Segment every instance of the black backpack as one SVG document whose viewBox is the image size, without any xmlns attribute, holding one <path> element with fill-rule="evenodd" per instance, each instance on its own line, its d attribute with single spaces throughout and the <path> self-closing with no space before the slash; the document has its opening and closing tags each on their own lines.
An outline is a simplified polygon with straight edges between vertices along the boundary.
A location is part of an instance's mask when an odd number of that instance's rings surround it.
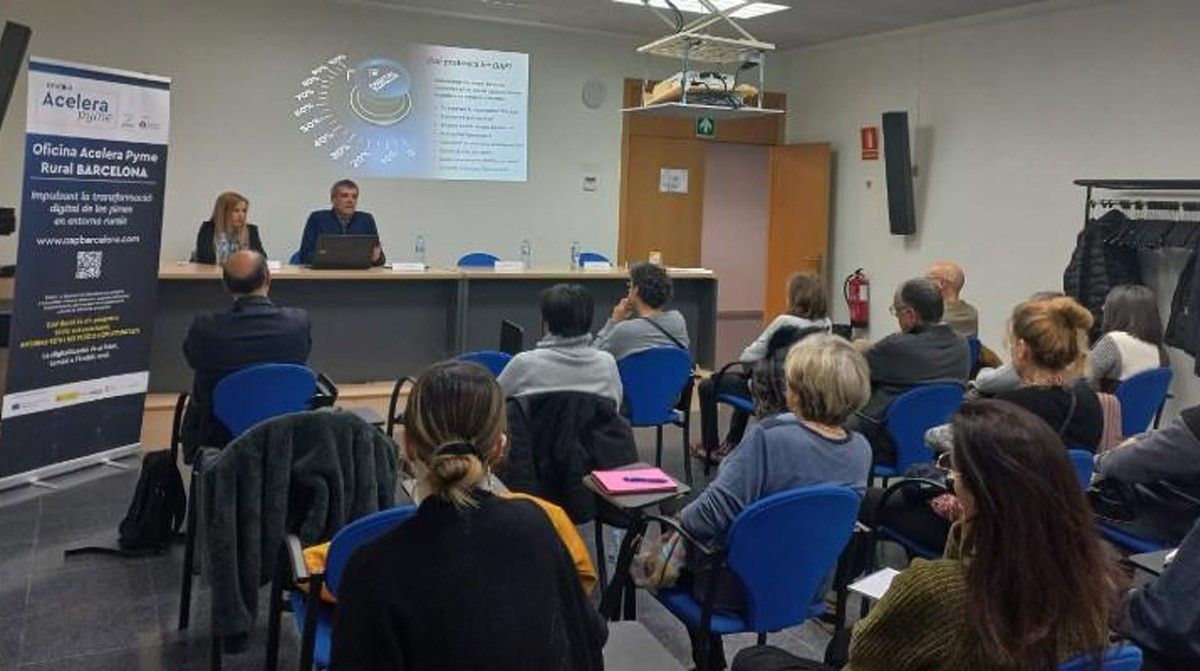
<svg viewBox="0 0 1200 671">
<path fill-rule="evenodd" d="M 165 551 L 180 529 L 184 521 L 187 503 L 181 476 L 170 451 L 156 451 L 144 455 L 141 473 L 129 508 L 119 527 L 118 545 L 123 550 L 138 552 L 160 552 Z"/>
</svg>

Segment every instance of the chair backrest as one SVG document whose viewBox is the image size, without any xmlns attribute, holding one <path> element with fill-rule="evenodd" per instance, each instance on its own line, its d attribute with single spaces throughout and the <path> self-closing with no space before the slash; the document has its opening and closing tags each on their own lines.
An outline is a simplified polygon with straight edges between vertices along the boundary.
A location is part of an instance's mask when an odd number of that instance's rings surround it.
<svg viewBox="0 0 1200 671">
<path fill-rule="evenodd" d="M 1122 433 L 1127 437 L 1146 431 L 1154 417 L 1165 401 L 1173 374 L 1172 369 L 1168 367 L 1161 367 L 1138 373 L 1121 382 L 1115 391 L 1115 395 L 1121 403 Z"/>
<path fill-rule="evenodd" d="M 316 375 L 312 370 L 302 365 L 273 363 L 255 365 L 233 372 L 220 380 L 213 390 L 213 413 L 235 437 L 261 421 L 285 414 L 306 410 L 316 390 Z"/>
<path fill-rule="evenodd" d="M 807 619 L 816 596 L 851 536 L 861 499 L 851 488 L 829 485 L 814 485 L 772 494 L 748 506 L 735 519 L 728 534 L 727 559 L 729 567 L 741 581 L 747 606 L 744 617 L 755 632 L 774 631 L 797 624 Z"/>
<path fill-rule="evenodd" d="M 331 593 L 336 596 L 345 566 L 350 556 L 357 548 L 374 540 L 409 519 L 417 510 L 416 506 L 410 504 L 380 511 L 360 518 L 345 526 L 334 535 L 327 552 L 325 574 L 325 583 Z"/>
<path fill-rule="evenodd" d="M 1121 644 L 1109 647 L 1105 652 L 1102 667 L 1103 671 L 1139 671 L 1143 664 L 1143 654 L 1140 648 L 1131 644 Z M 1089 655 L 1078 655 L 1060 665 L 1059 671 L 1089 671 L 1094 668 L 1094 659 Z"/>
<path fill-rule="evenodd" d="M 596 262 L 611 263 L 610 259 L 604 255 L 596 252 L 581 252 L 579 256 L 579 262 L 581 265 L 588 262 Z"/>
<path fill-rule="evenodd" d="M 300 251 L 298 250 L 293 252 L 289 258 L 289 265 L 299 265 L 301 261 Z"/>
<path fill-rule="evenodd" d="M 500 260 L 497 256 L 484 252 L 473 252 L 464 255 L 459 258 L 456 265 L 459 267 L 471 267 L 490 268 L 495 266 L 496 262 Z"/>
<path fill-rule="evenodd" d="M 1072 448 L 1067 450 L 1068 456 L 1075 470 L 1081 486 L 1086 491 L 1090 486 L 1094 465 L 1094 455 L 1091 451 L 1080 448 Z"/>
<path fill-rule="evenodd" d="M 965 390 L 962 384 L 946 382 L 920 385 L 903 393 L 890 404 L 886 414 L 886 425 L 895 445 L 897 458 L 894 469 L 901 473 L 911 465 L 932 461 L 932 451 L 925 445 L 924 438 L 925 432 L 932 427 L 946 423 L 961 405 Z"/>
<path fill-rule="evenodd" d="M 976 369 L 978 365 L 981 353 L 982 345 L 980 339 L 974 335 L 968 335 L 966 338 L 969 350 L 969 357 L 970 365 L 969 370 L 973 373 Z"/>
<path fill-rule="evenodd" d="M 495 376 L 499 376 L 513 356 L 504 352 L 493 350 L 478 350 L 480 351 L 467 352 L 459 355 L 458 360 L 476 363 L 486 368 Z"/>
<path fill-rule="evenodd" d="M 693 363 L 689 352 L 677 347 L 656 347 L 626 356 L 617 363 L 623 390 L 623 395 L 631 424 L 635 426 L 655 426 L 671 421 L 674 417 L 673 411 L 683 389 L 691 377 Z"/>
</svg>

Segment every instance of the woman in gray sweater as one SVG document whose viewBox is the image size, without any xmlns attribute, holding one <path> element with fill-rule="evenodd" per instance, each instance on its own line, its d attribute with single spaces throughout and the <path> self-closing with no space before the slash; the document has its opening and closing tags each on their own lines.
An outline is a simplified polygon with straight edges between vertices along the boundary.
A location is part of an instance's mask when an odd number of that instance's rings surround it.
<svg viewBox="0 0 1200 671">
<path fill-rule="evenodd" d="M 785 365 L 789 411 L 754 425 L 736 449 L 722 462 L 715 480 L 681 512 L 681 526 L 696 539 L 713 546 L 723 546 L 732 521 L 749 505 L 773 493 L 810 485 L 825 484 L 849 486 L 861 493 L 866 487 L 872 456 L 870 445 L 863 436 L 844 427 L 851 414 L 866 402 L 870 394 L 870 376 L 864 356 L 845 340 L 829 334 L 814 334 L 799 341 L 788 353 Z M 693 574 L 693 593 L 703 599 L 699 586 L 717 579 L 716 608 L 737 613 L 743 605 L 740 587 L 732 574 L 706 575 L 702 572 Z M 724 656 L 719 637 L 710 638 L 711 660 L 718 665 L 705 667 L 702 659 L 695 660 L 700 668 L 723 668 Z M 699 648 L 698 632 L 691 632 L 694 656 Z"/>
<path fill-rule="evenodd" d="M 687 350 L 689 343 L 686 323 L 680 311 L 662 309 L 674 292 L 672 282 L 665 269 L 658 265 L 647 263 L 637 263 L 629 268 L 628 294 L 614 307 L 611 317 L 597 334 L 593 344 L 596 348 L 609 352 L 618 361 L 632 354 L 658 347 L 676 347 Z"/>
</svg>

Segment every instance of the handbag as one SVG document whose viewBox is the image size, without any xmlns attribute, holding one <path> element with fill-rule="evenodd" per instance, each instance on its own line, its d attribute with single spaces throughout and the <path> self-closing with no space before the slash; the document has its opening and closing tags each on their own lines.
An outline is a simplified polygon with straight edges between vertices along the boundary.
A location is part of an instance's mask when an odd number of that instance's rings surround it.
<svg viewBox="0 0 1200 671">
<path fill-rule="evenodd" d="M 655 593 L 659 589 L 673 587 L 678 580 L 680 571 L 686 561 L 686 544 L 679 533 L 667 533 L 658 535 L 639 545 L 639 550 L 632 560 L 629 571 L 635 585 Z"/>
</svg>

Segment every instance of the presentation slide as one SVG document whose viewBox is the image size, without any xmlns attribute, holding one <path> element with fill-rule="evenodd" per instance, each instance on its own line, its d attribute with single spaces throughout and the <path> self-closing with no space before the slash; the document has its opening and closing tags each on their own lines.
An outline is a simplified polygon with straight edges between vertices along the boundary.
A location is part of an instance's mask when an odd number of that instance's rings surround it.
<svg viewBox="0 0 1200 671">
<path fill-rule="evenodd" d="M 528 54 L 431 45 L 410 45 L 398 49 L 395 55 L 358 57 L 341 53 L 317 65 L 301 80 L 290 112 L 299 132 L 319 155 L 345 166 L 347 173 L 361 176 L 456 180 L 523 181 L 527 179 Z"/>
</svg>

